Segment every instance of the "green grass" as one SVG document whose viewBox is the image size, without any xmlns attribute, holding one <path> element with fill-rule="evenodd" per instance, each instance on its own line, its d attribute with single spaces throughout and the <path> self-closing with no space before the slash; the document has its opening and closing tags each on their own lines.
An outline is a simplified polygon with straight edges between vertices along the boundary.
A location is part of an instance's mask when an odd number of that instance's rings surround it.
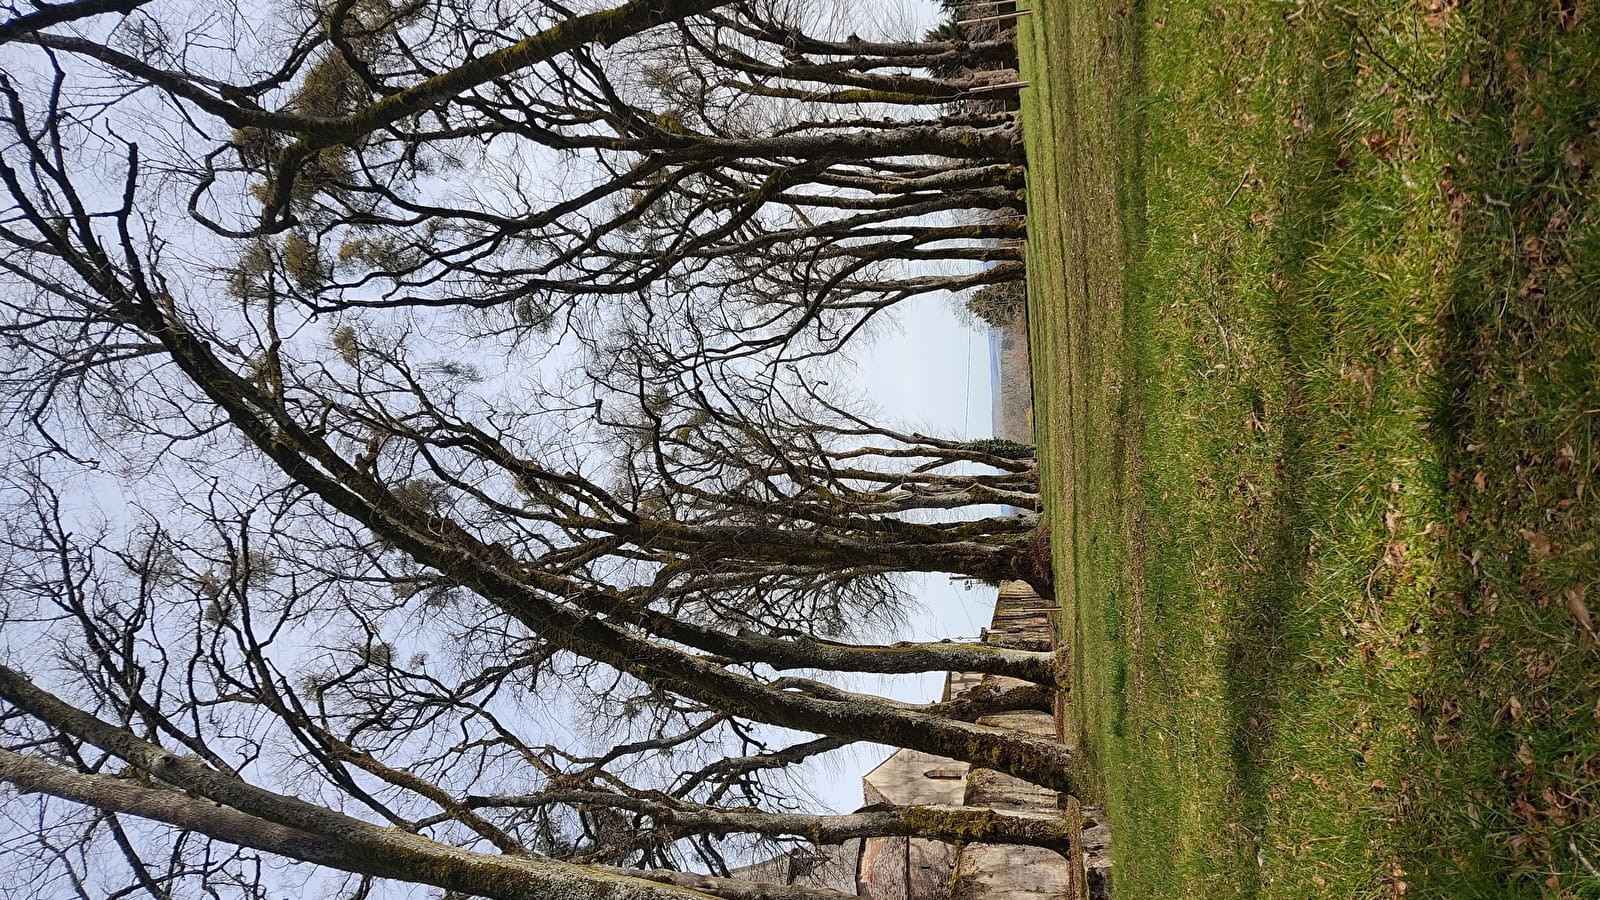
<svg viewBox="0 0 1600 900">
<path fill-rule="evenodd" d="M 1030 204 L 1029 300 L 1039 441 L 1073 676 L 1080 765 L 1113 817 L 1118 898 L 1600 897 L 1600 654 L 1579 618 L 1592 598 L 1600 618 L 1600 464 L 1595 433 L 1600 414 L 1600 8 L 1581 2 L 1158 2 L 1154 0 L 1038 0 L 1021 29 Z"/>
</svg>

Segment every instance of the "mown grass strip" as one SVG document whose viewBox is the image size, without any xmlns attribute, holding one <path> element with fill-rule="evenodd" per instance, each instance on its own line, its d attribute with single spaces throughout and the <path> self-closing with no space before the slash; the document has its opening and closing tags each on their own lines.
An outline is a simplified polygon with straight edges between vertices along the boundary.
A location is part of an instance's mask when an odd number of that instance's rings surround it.
<svg viewBox="0 0 1600 900">
<path fill-rule="evenodd" d="M 1075 718 L 1085 766 L 1101 781 L 1115 821 L 1118 897 L 1599 897 L 1600 663 L 1587 602 L 1600 596 L 1600 509 L 1594 495 L 1600 410 L 1599 18 L 1582 3 L 1129 3 L 1044 0 L 1022 27 L 1030 202 L 1030 309 L 1038 424 L 1065 624 L 1074 654 Z"/>
</svg>

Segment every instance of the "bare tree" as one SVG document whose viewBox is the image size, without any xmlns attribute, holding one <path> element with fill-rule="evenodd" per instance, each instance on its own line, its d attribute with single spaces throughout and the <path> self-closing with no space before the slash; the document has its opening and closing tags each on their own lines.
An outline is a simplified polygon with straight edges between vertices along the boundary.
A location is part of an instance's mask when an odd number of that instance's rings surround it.
<svg viewBox="0 0 1600 900">
<path fill-rule="evenodd" d="M 497 310 L 508 326 L 539 328 L 585 316 L 598 303 L 650 304 L 660 317 L 695 315 L 697 328 L 726 332 L 726 323 L 682 299 L 710 296 L 719 315 L 738 309 L 738 340 L 699 347 L 699 353 L 746 353 L 798 341 L 828 350 L 880 310 L 921 293 L 981 286 L 1020 278 L 1019 221 L 995 215 L 1020 208 L 1016 126 L 1009 113 L 966 114 L 949 101 L 992 86 L 996 69 L 963 69 L 964 78 L 933 78 L 926 67 L 962 60 L 978 65 L 1004 51 L 1004 42 L 872 42 L 811 36 L 801 6 L 649 1 L 567 19 L 559 4 L 513 13 L 499 7 L 347 1 L 293 13 L 248 77 L 227 77 L 241 65 L 205 65 L 198 34 L 175 39 L 142 13 L 107 42 L 30 30 L 16 40 L 108 72 L 97 90 L 157 91 L 163 115 L 182 116 L 181 151 L 159 159 L 174 192 L 185 191 L 191 216 L 219 234 L 250 242 L 240 256 L 256 271 L 275 257 L 289 276 L 276 288 L 317 312 L 403 305 Z M 246 270 L 236 287 L 246 295 L 261 288 Z M 933 261 L 966 263 L 956 271 L 930 270 Z"/>
<path fill-rule="evenodd" d="M 876 644 L 871 624 L 893 617 L 905 571 L 1029 578 L 1036 471 L 1025 449 L 943 440 L 884 427 L 835 399 L 796 359 L 847 340 L 869 311 L 924 290 L 1009 277 L 990 271 L 886 279 L 883 267 L 941 252 L 976 263 L 996 236 L 923 221 L 1016 189 L 1010 124 L 931 115 L 865 122 L 860 103 L 931 109 L 964 86 L 911 70 L 986 47 L 823 40 L 766 8 L 654 0 L 597 12 L 353 0 L 285 13 L 281 49 L 254 68 L 215 50 L 215 20 L 179 30 L 139 7 L 107 32 L 62 30 L 103 13 L 88 6 L 10 22 L 0 85 L 4 384 L 9 466 L 0 606 L 0 779 L 40 801 L 6 806 L 14 833 L 32 835 L 25 877 L 54 879 L 61 895 L 268 895 L 283 858 L 342 872 L 358 897 L 386 878 L 485 897 L 813 897 L 826 892 L 733 880 L 718 840 L 734 834 L 779 841 L 898 834 L 1064 847 L 1063 824 L 1022 814 L 910 808 L 831 816 L 796 814 L 788 768 L 861 740 L 923 749 L 1070 791 L 1069 753 L 1049 741 L 974 724 L 985 713 L 1046 705 L 1058 685 L 1054 656 L 959 642 Z M 1015 676 L 1024 686 L 928 705 L 854 692 L 839 674 L 951 671 Z M 568 161 L 563 179 L 515 181 L 517 164 Z M 83 511 L 89 497 L 124 498 L 102 521 Z M 570 339 L 503 341 L 547 329 Z"/>
</svg>

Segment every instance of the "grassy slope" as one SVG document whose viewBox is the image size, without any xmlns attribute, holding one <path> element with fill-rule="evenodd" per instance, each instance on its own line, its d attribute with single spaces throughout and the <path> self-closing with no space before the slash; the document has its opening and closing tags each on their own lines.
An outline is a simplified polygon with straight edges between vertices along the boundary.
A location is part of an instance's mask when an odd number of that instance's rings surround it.
<svg viewBox="0 0 1600 900">
<path fill-rule="evenodd" d="M 1076 689 L 1082 759 L 1115 818 L 1118 897 L 1600 897 L 1600 824 L 1600 656 L 1579 618 L 1600 592 L 1596 425 L 1600 420 L 1600 137 L 1600 11 L 1583 2 L 1305 4 L 1042 0 L 1023 25 L 1024 117 L 1030 164 L 1030 306 L 1039 433 Z"/>
</svg>

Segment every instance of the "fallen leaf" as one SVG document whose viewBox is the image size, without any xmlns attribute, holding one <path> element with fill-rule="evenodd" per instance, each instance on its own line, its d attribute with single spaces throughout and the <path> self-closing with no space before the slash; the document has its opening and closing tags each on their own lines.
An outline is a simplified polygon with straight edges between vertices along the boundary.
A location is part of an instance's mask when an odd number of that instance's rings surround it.
<svg viewBox="0 0 1600 900">
<path fill-rule="evenodd" d="M 1458 4 L 1458 0 L 1426 0 L 1422 4 L 1422 20 L 1430 27 L 1441 30 L 1446 27 L 1450 14 Z"/>
<path fill-rule="evenodd" d="M 1383 563 L 1391 568 L 1398 568 L 1405 565 L 1407 547 L 1403 542 L 1391 540 L 1386 545 Z"/>
<path fill-rule="evenodd" d="M 1543 238 L 1536 234 L 1527 236 L 1522 245 L 1522 252 L 1525 259 L 1532 263 L 1540 263 L 1545 261 L 1547 246 Z"/>
<path fill-rule="evenodd" d="M 1563 148 L 1563 158 L 1569 166 L 1580 170 L 1586 167 L 1588 162 L 1586 149 L 1580 142 L 1569 142 Z"/>
<path fill-rule="evenodd" d="M 1564 29 L 1569 32 L 1575 30 L 1584 13 L 1583 3 L 1578 0 L 1563 0 L 1560 4 L 1559 19 Z"/>
<path fill-rule="evenodd" d="M 1584 646 L 1591 646 L 1600 640 L 1600 635 L 1597 631 L 1586 602 L 1587 584 L 1576 584 L 1566 588 L 1563 593 L 1568 607 L 1578 621 L 1583 631 L 1580 643 Z"/>
<path fill-rule="evenodd" d="M 1387 134 L 1380 130 L 1375 130 L 1368 133 L 1361 140 L 1378 160 L 1388 160 L 1394 156 L 1394 142 Z"/>
<path fill-rule="evenodd" d="M 1551 541 L 1542 533 L 1531 529 L 1519 529 L 1519 533 L 1529 544 L 1530 551 L 1534 554 L 1540 556 L 1549 555 L 1552 551 Z"/>
<path fill-rule="evenodd" d="M 1536 761 L 1531 748 L 1529 744 L 1523 743 L 1517 752 L 1516 757 L 1524 766 L 1531 769 L 1535 767 Z M 1521 802 L 1526 803 L 1526 801 Z"/>
<path fill-rule="evenodd" d="M 1504 59 L 1508 70 L 1513 77 L 1519 80 L 1526 80 L 1529 72 L 1526 64 L 1523 60 L 1520 51 L 1516 49 L 1512 49 L 1505 52 Z"/>
<path fill-rule="evenodd" d="M 1308 134 L 1314 127 L 1303 105 L 1299 105 L 1294 110 L 1291 117 L 1291 121 L 1297 132 L 1302 136 Z"/>
<path fill-rule="evenodd" d="M 1438 183 L 1438 188 L 1449 207 L 1449 220 L 1452 225 L 1461 225 L 1467 213 L 1468 197 L 1452 180 L 1453 171 L 1447 166 L 1444 170 L 1444 176 Z"/>
</svg>

